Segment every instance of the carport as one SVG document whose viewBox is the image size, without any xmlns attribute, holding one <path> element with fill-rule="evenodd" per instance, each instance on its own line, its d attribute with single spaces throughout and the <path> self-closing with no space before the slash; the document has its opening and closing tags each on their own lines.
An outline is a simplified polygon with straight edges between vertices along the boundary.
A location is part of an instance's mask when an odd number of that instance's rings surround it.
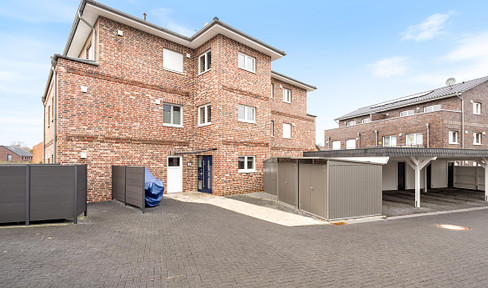
<svg viewBox="0 0 488 288">
<path fill-rule="evenodd" d="M 379 157 L 386 157 L 389 159 L 387 165 L 383 166 L 383 190 L 405 190 L 409 186 L 404 184 L 408 181 L 408 171 L 403 163 L 405 163 L 412 169 L 413 175 L 412 179 L 414 184 L 415 194 L 415 207 L 421 207 L 421 186 L 427 193 L 429 184 L 435 181 L 437 188 L 448 187 L 455 187 L 472 189 L 485 191 L 484 200 L 488 202 L 488 150 L 476 149 L 425 148 L 393 147 L 383 147 L 379 148 L 352 149 L 344 150 L 335 150 L 304 152 L 304 156 L 311 157 L 323 157 L 347 160 L 360 159 L 364 161 L 368 159 L 373 159 Z M 473 161 L 479 164 L 480 167 L 467 166 L 454 166 L 454 161 Z M 402 173 L 406 179 L 403 179 L 403 183 L 395 182 L 395 170 L 399 180 Z M 398 189 L 384 189 L 394 186 Z M 396 168 L 394 164 L 398 164 Z"/>
</svg>

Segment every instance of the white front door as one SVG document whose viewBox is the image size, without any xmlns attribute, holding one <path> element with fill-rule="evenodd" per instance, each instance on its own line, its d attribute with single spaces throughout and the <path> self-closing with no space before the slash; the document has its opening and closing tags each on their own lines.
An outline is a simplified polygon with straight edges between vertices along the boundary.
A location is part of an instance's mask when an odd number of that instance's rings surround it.
<svg viewBox="0 0 488 288">
<path fill-rule="evenodd" d="M 167 171 L 167 181 L 166 185 L 167 193 L 175 193 L 182 192 L 182 158 L 178 156 L 168 156 Z"/>
</svg>

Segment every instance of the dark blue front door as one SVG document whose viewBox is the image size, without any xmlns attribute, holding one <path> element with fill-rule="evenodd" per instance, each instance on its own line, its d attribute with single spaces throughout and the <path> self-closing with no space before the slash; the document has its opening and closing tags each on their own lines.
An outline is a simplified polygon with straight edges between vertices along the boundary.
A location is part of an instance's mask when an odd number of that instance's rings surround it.
<svg viewBox="0 0 488 288">
<path fill-rule="evenodd" d="M 198 162 L 198 191 L 208 193 L 212 193 L 212 156 L 198 156 L 197 160 Z"/>
</svg>

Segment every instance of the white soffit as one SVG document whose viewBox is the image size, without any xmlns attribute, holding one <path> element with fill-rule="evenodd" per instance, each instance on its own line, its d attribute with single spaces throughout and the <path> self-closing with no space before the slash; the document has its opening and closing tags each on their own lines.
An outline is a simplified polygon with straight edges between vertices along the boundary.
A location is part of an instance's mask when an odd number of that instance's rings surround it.
<svg viewBox="0 0 488 288">
<path fill-rule="evenodd" d="M 340 160 L 356 162 L 362 162 L 366 163 L 379 164 L 383 165 L 387 164 L 390 158 L 391 157 L 343 157 L 339 158 L 328 158 L 331 160 Z"/>
<path fill-rule="evenodd" d="M 308 92 L 315 91 L 316 89 L 315 87 L 315 89 L 309 86 L 303 84 L 294 80 L 272 72 L 271 75 L 271 77 L 286 83 L 288 83 L 297 87 L 299 87 L 306 90 Z"/>
<path fill-rule="evenodd" d="M 81 16 L 93 26 L 100 15 L 107 18 L 134 28 L 171 41 L 193 49 L 197 48 L 218 34 L 221 34 L 227 37 L 254 49 L 262 53 L 270 56 L 272 61 L 280 58 L 284 56 L 252 40 L 226 28 L 217 23 L 191 41 L 184 39 L 142 23 L 93 5 L 89 3 L 87 3 Z M 73 37 L 71 44 L 67 52 L 67 56 L 72 57 L 78 57 L 88 36 L 91 32 L 91 30 L 86 24 L 79 20 L 78 26 Z"/>
</svg>

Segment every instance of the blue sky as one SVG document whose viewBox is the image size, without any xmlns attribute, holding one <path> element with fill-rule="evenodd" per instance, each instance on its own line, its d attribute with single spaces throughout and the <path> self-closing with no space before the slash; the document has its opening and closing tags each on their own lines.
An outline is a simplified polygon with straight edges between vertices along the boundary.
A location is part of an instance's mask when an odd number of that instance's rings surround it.
<svg viewBox="0 0 488 288">
<path fill-rule="evenodd" d="M 317 91 L 308 94 L 308 112 L 317 116 L 317 143 L 323 143 L 323 129 L 337 127 L 333 119 L 359 107 L 443 86 L 447 78 L 454 77 L 460 82 L 488 75 L 488 1 L 373 1 L 247 1 L 243 3 L 232 1 L 167 1 L 103 0 L 99 2 L 141 18 L 145 11 L 148 15 L 148 21 L 189 36 L 215 17 L 287 53 L 285 57 L 273 62 L 272 69 L 318 87 Z M 63 51 L 79 2 L 66 0 L 14 1 L 0 0 L 0 128 L 0 145 L 20 141 L 32 146 L 42 141 L 42 108 L 41 99 L 47 79 L 50 63 L 49 56 Z"/>
</svg>

